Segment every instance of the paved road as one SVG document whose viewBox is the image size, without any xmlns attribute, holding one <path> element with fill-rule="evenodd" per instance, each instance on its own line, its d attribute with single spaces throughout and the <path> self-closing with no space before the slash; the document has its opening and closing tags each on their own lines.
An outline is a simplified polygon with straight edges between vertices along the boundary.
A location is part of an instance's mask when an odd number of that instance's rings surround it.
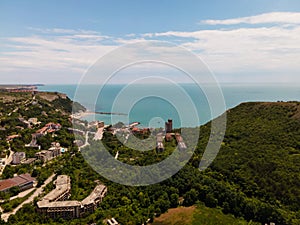
<svg viewBox="0 0 300 225">
<path fill-rule="evenodd" d="M 10 153 L 9 152 L 9 156 L 5 159 L 5 162 L 3 166 L 2 164 L 2 169 L 0 170 L 0 174 L 1 176 L 4 170 L 6 165 L 10 164 L 12 161 L 12 157 L 14 153 L 11 149 L 10 147 L 10 143 L 8 141 L 9 147 L 9 149 L 8 149 Z"/>
<path fill-rule="evenodd" d="M 81 149 L 89 145 L 90 145 L 88 141 L 89 130 L 88 132 L 87 130 L 85 138 L 85 141 L 84 146 L 83 144 L 80 148 L 79 146 L 79 151 L 81 151 Z"/>
<path fill-rule="evenodd" d="M 18 195 L 11 197 L 10 200 L 12 200 L 18 198 L 22 198 L 26 196 L 28 194 L 34 190 L 35 190 L 34 186 L 33 188 L 31 188 L 22 192 L 18 193 Z"/>
<path fill-rule="evenodd" d="M 1 217 L 5 222 L 7 222 L 10 215 L 12 215 L 16 214 L 17 211 L 25 204 L 31 203 L 34 199 L 34 198 L 38 196 L 43 192 L 43 188 L 52 181 L 54 177 L 57 174 L 52 174 L 44 183 L 41 187 L 37 188 L 33 194 L 26 200 L 18 206 L 11 212 L 5 213 L 2 214 Z"/>
<path fill-rule="evenodd" d="M 99 127 L 93 139 L 96 140 L 100 140 L 104 137 L 103 136 L 104 127 L 101 127 L 100 129 Z"/>
<path fill-rule="evenodd" d="M 14 153 L 9 146 L 9 149 L 10 153 L 8 158 L 6 159 L 5 164 L 6 165 L 10 164 L 12 161 L 12 157 Z"/>
</svg>

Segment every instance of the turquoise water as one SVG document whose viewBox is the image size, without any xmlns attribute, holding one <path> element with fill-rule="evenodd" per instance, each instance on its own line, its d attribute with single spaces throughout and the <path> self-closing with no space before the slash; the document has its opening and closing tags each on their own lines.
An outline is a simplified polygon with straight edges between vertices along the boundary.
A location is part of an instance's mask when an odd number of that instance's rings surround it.
<svg viewBox="0 0 300 225">
<path fill-rule="evenodd" d="M 188 126 L 191 127 L 205 123 L 218 115 L 212 115 L 208 102 L 204 93 L 197 85 L 191 84 L 180 84 L 180 88 L 175 89 L 167 84 L 144 84 L 131 86 L 126 94 L 118 95 L 125 85 L 116 85 L 110 84 L 102 88 L 95 85 L 86 85 L 81 87 L 80 96 L 76 95 L 75 99 L 85 106 L 88 110 L 104 112 L 127 113 L 129 117 L 122 115 L 102 115 L 88 116 L 84 119 L 91 120 L 95 119 L 104 121 L 107 125 L 117 121 L 128 122 L 139 121 L 142 127 L 164 127 L 163 122 L 169 118 L 173 119 L 174 127 Z M 221 88 L 224 97 L 226 108 L 232 108 L 243 102 L 256 101 L 300 101 L 300 85 L 266 84 L 222 84 Z M 38 88 L 42 91 L 55 91 L 65 93 L 73 100 L 78 86 L 74 85 L 45 85 Z M 192 113 L 191 108 L 186 98 L 190 98 L 195 108 L 196 115 Z M 136 96 L 141 96 L 140 100 L 133 103 L 132 100 Z M 176 92 L 181 88 L 184 90 L 181 95 Z M 221 114 L 222 109 L 218 109 L 218 114 Z M 171 103 L 169 99 L 177 99 Z M 98 97 L 95 102 L 93 95 Z M 198 116 L 199 121 L 194 118 Z M 102 91 L 98 95 L 99 89 Z M 164 99 L 160 96 L 160 95 L 164 95 Z"/>
</svg>

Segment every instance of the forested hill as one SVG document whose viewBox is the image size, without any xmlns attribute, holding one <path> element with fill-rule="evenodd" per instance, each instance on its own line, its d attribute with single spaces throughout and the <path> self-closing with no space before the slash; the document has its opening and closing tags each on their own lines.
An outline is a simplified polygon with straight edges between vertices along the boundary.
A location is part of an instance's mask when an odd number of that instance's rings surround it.
<svg viewBox="0 0 300 225">
<path fill-rule="evenodd" d="M 300 218 L 300 106 L 300 102 L 277 102 L 271 103 L 261 102 L 253 102 L 251 103 L 244 103 L 227 111 L 227 127 L 225 137 L 220 151 L 210 168 L 212 171 L 217 172 L 222 176 L 222 179 L 232 183 L 241 194 L 237 199 L 228 202 L 224 201 L 224 195 L 215 193 L 214 198 L 218 205 L 222 206 L 224 210 L 232 213 L 236 215 L 240 215 L 248 219 L 253 219 L 262 222 L 263 215 L 258 216 L 258 214 L 270 214 L 269 218 L 276 220 L 276 218 L 285 218 L 285 222 L 277 219 L 277 224 L 298 224 L 300 220 L 294 220 L 290 218 Z M 198 153 L 194 157 L 192 163 L 197 167 L 201 154 L 201 150 L 205 148 L 209 132 L 210 122 L 202 127 Z M 268 207 L 258 208 L 254 206 L 256 200 L 269 204 Z M 248 199 L 243 202 L 242 198 Z M 251 197 L 253 202 L 249 203 Z M 220 189 L 215 192 L 222 192 Z M 282 215 L 275 216 L 277 213 Z"/>
<path fill-rule="evenodd" d="M 36 92 L 32 93 L 28 92 L 10 92 L 0 91 L 0 105 L 1 107 L 0 111 L 3 115 L 9 113 L 13 114 L 16 113 L 20 110 L 27 111 L 28 113 L 37 114 L 32 116 L 41 116 L 41 111 L 49 112 L 49 110 L 54 110 L 58 111 L 59 110 L 64 113 L 70 114 L 72 111 L 72 106 L 75 112 L 80 110 L 84 111 L 86 109 L 78 103 L 74 102 L 68 98 L 66 94 L 55 92 Z"/>
<path fill-rule="evenodd" d="M 218 155 L 209 168 L 203 171 L 199 171 L 199 164 L 210 134 L 210 123 L 201 126 L 198 146 L 190 161 L 176 174 L 163 182 L 152 185 L 137 187 L 126 186 L 107 180 L 91 168 L 83 158 L 84 152 L 93 151 L 89 146 L 99 144 L 99 142 L 89 138 L 90 145 L 72 155 L 68 152 L 58 161 L 52 164 L 45 170 L 41 167 L 41 172 L 50 171 L 70 176 L 72 181 L 71 200 L 85 198 L 95 186 L 95 181 L 104 183 L 109 191 L 95 212 L 83 218 L 71 220 L 53 220 L 37 213 L 35 204 L 27 204 L 14 215 L 9 218 L 8 224 L 101 224 L 105 219 L 115 217 L 120 224 L 145 224 L 172 208 L 176 208 L 181 205 L 198 207 L 192 224 L 200 224 L 199 221 L 206 221 L 204 212 L 209 211 L 210 220 L 201 224 L 212 224 L 209 221 L 217 221 L 213 224 L 227 224 L 219 220 L 221 213 L 231 214 L 236 217 L 236 224 L 253 224 L 252 220 L 261 224 L 274 222 L 278 225 L 300 224 L 300 102 L 256 103 L 244 103 L 227 111 L 227 127 L 224 140 Z M 143 166 L 159 162 L 170 154 L 176 145 L 174 140 L 170 142 L 164 142 L 166 147 L 164 152 L 132 150 L 125 146 L 111 133 L 105 131 L 102 141 L 113 156 L 119 151 L 118 160 L 128 164 Z M 57 122 L 54 107 L 63 107 L 58 105 L 52 107 L 55 101 L 64 101 L 62 96 L 49 102 L 49 100 L 44 101 L 37 96 L 37 104 L 30 104 L 24 108 L 24 100 L 5 104 L 6 110 L 2 112 L 1 126 L 8 132 L 12 128 L 6 125 L 15 122 L 10 117 L 17 118 L 21 115 L 26 119 L 35 115 L 43 123 L 50 122 L 41 120 L 46 116 L 41 111 L 48 109 L 52 111 L 48 115 L 52 121 L 61 123 L 65 127 L 70 126 L 67 114 Z M 232 215 L 227 215 L 221 218 L 228 218 L 235 219 Z M 192 136 L 195 132 L 193 128 L 188 131 Z M 167 221 L 163 222 L 160 218 L 160 224 L 171 224 Z M 63 136 L 68 134 L 67 131 L 58 134 Z M 8 117 L 7 113 L 11 111 L 15 111 Z M 26 133 L 22 133 L 22 137 L 26 137 Z M 20 107 L 16 107 L 18 103 Z"/>
</svg>

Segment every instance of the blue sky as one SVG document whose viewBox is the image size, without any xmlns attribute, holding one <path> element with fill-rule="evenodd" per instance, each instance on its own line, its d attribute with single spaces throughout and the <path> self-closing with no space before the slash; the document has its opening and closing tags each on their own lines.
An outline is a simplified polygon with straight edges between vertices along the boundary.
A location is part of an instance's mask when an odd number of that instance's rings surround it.
<svg viewBox="0 0 300 225">
<path fill-rule="evenodd" d="M 118 46 L 136 41 L 147 40 L 161 40 L 173 42 L 195 53 L 209 66 L 220 82 L 300 82 L 299 74 L 300 70 L 300 4 L 298 0 L 266 0 L 190 1 L 58 1 L 54 0 L 50 1 L 26 0 L 28 1 L 4 0 L 0 2 L 0 71 L 1 83 L 33 83 L 76 83 L 84 73 L 97 59 Z"/>
</svg>

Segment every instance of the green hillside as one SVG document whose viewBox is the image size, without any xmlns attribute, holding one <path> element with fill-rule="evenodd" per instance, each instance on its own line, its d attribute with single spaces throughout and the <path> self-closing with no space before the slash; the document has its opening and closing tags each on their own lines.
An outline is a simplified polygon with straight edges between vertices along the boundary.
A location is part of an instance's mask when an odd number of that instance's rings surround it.
<svg viewBox="0 0 300 225">
<path fill-rule="evenodd" d="M 264 211 L 269 214 L 273 214 L 272 218 L 290 218 L 289 224 L 299 224 L 300 195 L 300 102 L 277 102 L 275 103 L 244 103 L 228 111 L 227 116 L 227 127 L 225 137 L 220 151 L 217 157 L 211 165 L 211 170 L 220 174 L 224 180 L 233 184 L 245 198 L 249 199 L 238 207 L 234 200 L 226 202 L 222 202 L 222 195 L 216 194 L 215 198 L 224 209 L 224 211 L 245 217 L 247 219 L 256 218 L 256 220 L 261 221 L 263 217 L 256 215 L 263 212 L 253 206 L 254 202 L 259 201 L 269 204 L 269 207 L 263 207 Z M 209 131 L 209 124 L 201 129 L 201 135 L 198 154 L 205 146 Z M 193 161 L 194 166 L 198 164 L 199 159 L 196 154 Z M 245 213 L 241 213 L 241 207 L 245 209 Z M 272 209 L 278 213 L 271 213 Z M 292 220 L 295 216 L 299 220 Z M 274 216 L 279 213 L 282 216 Z"/>
<path fill-rule="evenodd" d="M 172 177 L 160 183 L 148 186 L 136 187 L 126 186 L 109 181 L 94 171 L 83 158 L 84 152 L 93 153 L 89 146 L 85 148 L 79 153 L 68 156 L 52 165 L 48 168 L 60 174 L 70 175 L 72 182 L 71 199 L 82 199 L 91 191 L 97 179 L 108 187 L 108 192 L 103 201 L 93 214 L 86 217 L 70 221 L 49 219 L 37 213 L 33 204 L 24 206 L 16 215 L 10 217 L 8 224 L 101 224 L 106 219 L 114 217 L 122 224 L 144 224 L 148 221 L 163 222 L 159 219 L 166 217 L 165 221 L 169 221 L 168 213 L 179 212 L 172 215 L 180 219 L 190 218 L 186 224 L 221 224 L 221 220 L 226 224 L 249 224 L 258 223 L 262 224 L 274 222 L 278 225 L 300 224 L 300 179 L 299 175 L 300 163 L 300 102 L 278 103 L 244 103 L 228 111 L 227 116 L 227 128 L 224 140 L 218 156 L 209 168 L 201 172 L 198 167 L 210 133 L 210 123 L 201 127 L 198 147 L 188 164 Z M 103 141 L 113 156 L 119 150 L 119 159 L 132 165 L 148 165 L 162 160 L 171 153 L 173 142 L 166 143 L 166 151 L 161 153 L 149 151 L 143 153 L 133 150 L 121 145 L 117 138 L 109 133 L 105 133 Z M 196 211 L 187 211 L 188 215 L 180 210 L 198 205 Z M 88 143 L 97 145 L 98 141 L 93 141 L 91 136 Z M 189 129 L 190 135 L 195 134 L 194 129 Z M 175 224 L 171 221 L 166 224 Z M 26 222 L 21 219 L 26 217 Z"/>
<path fill-rule="evenodd" d="M 259 223 L 252 222 L 248 222 L 242 219 L 238 219 L 231 215 L 226 215 L 219 209 L 212 209 L 200 204 L 196 206 L 186 207 L 179 207 L 175 209 L 171 209 L 166 213 L 155 219 L 152 225 L 191 225 L 189 224 L 196 225 L 229 225 L 227 224 L 234 225 L 258 225 Z"/>
<path fill-rule="evenodd" d="M 269 200 L 280 200 L 276 203 L 288 206 L 292 210 L 300 210 L 300 109 L 300 103 L 249 103 L 241 105 L 228 113 L 228 126 L 223 146 L 217 158 L 213 163 L 212 168 L 220 172 L 239 185 L 248 196 L 256 196 L 263 197 Z"/>
</svg>

